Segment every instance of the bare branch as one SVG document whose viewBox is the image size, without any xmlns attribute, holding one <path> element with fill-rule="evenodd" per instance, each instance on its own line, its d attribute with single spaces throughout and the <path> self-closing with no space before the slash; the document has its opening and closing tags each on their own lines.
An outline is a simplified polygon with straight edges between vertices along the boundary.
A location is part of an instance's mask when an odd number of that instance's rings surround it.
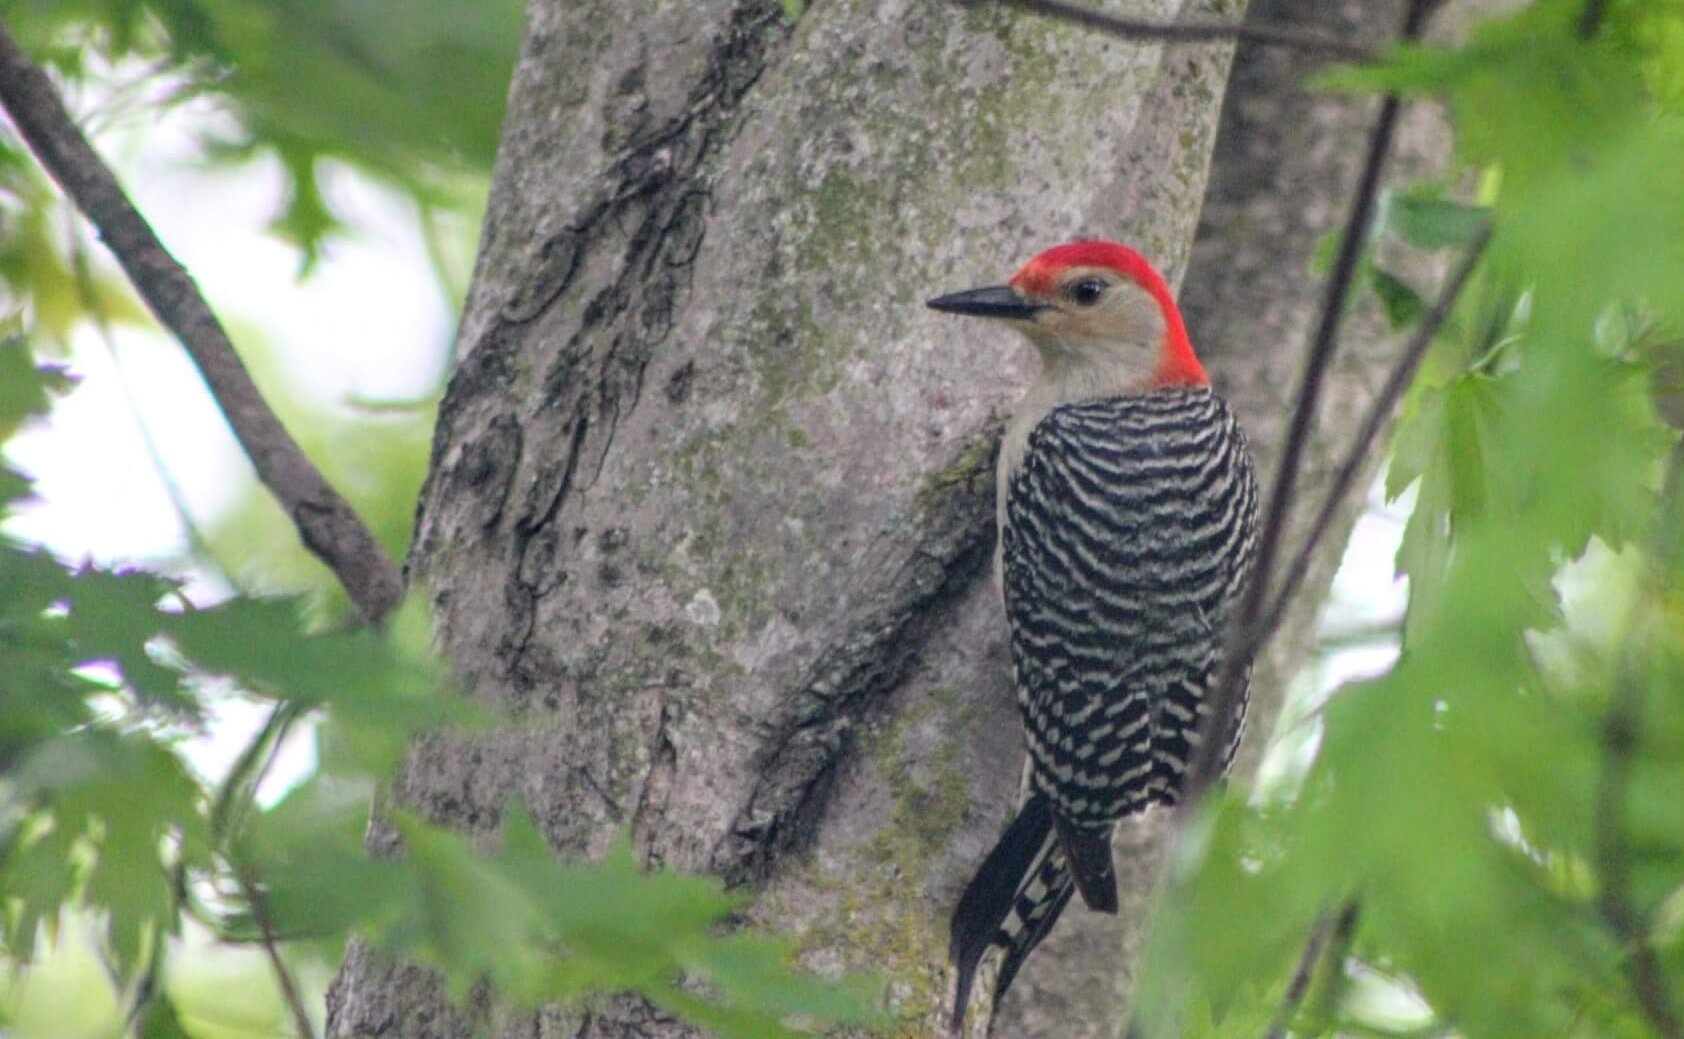
<svg viewBox="0 0 1684 1039">
<path fill-rule="evenodd" d="M 1324 960 L 1329 963 L 1329 980 L 1322 988 L 1322 997 L 1319 1002 L 1324 1012 L 1337 996 L 1339 980 L 1343 977 L 1342 966 L 1350 951 L 1359 912 L 1359 903 L 1353 899 L 1344 903 L 1335 917 L 1323 912 L 1312 926 L 1276 1013 L 1264 1039 L 1283 1039 L 1304 1002 L 1315 976 L 1318 965 Z"/>
<path fill-rule="evenodd" d="M 1324 912 L 1312 926 L 1276 1013 L 1265 1035 L 1265 1039 L 1284 1039 L 1290 1022 L 1305 998 L 1332 929 L 1332 923 Z"/>
<path fill-rule="evenodd" d="M 262 944 L 285 1001 L 292 1015 L 298 1039 L 315 1039 L 315 1031 L 298 984 L 281 954 L 266 900 L 255 872 L 238 860 L 231 862 L 236 881 L 262 934 Z M 229 857 L 233 859 L 236 853 L 231 852 Z"/>
<path fill-rule="evenodd" d="M 1588 40 L 1594 37 L 1599 30 L 1608 5 L 1606 0 L 1586 0 L 1575 26 L 1575 31 L 1578 38 L 1582 40 Z"/>
<path fill-rule="evenodd" d="M 44 168 L 83 213 L 91 221 L 159 322 L 177 337 L 195 363 L 263 484 L 271 491 L 294 522 L 304 545 L 331 569 L 366 620 L 377 625 L 394 609 L 403 591 L 400 574 L 370 530 L 303 453 L 261 395 L 220 324 L 185 269 L 167 251 L 69 115 L 50 79 L 23 51 L 5 23 L 0 20 L 0 102 Z"/>
<path fill-rule="evenodd" d="M 1602 733 L 1603 769 L 1598 787 L 1595 842 L 1601 889 L 1597 902 L 1598 913 L 1628 952 L 1626 968 L 1633 993 L 1643 1014 L 1664 1039 L 1684 1039 L 1684 1025 L 1672 1003 L 1664 973 L 1649 940 L 1645 922 L 1632 901 L 1630 889 L 1630 848 L 1624 829 L 1626 791 L 1630 783 L 1643 690 L 1631 667 L 1621 666 Z"/>
<path fill-rule="evenodd" d="M 1298 50 L 1350 61 L 1367 61 L 1376 58 L 1375 52 L 1361 44 L 1308 30 L 1279 25 L 1202 20 L 1164 22 L 1113 15 L 1064 0 L 996 0 L 1003 4 L 1046 15 L 1129 40 L 1190 44 L 1235 41 L 1243 41 Z"/>
<path fill-rule="evenodd" d="M 1657 1034 L 1667 1039 L 1684 1039 L 1684 1023 L 1672 1001 L 1664 971 L 1649 940 L 1648 925 L 1634 903 L 1631 888 L 1631 846 L 1626 832 L 1627 800 L 1638 744 L 1645 691 L 1638 669 L 1634 637 L 1630 638 L 1616 669 L 1610 703 L 1601 728 L 1602 768 L 1597 788 L 1593 851 L 1600 883 L 1596 910 L 1627 952 L 1626 971 L 1637 1005 Z M 1658 522 L 1652 548 L 1658 562 L 1668 559 L 1684 521 L 1684 449 L 1674 449 L 1668 469 L 1665 508 Z M 1645 601 L 1657 592 L 1646 579 L 1640 594 Z M 1641 625 L 1651 611 L 1639 607 L 1633 614 Z M 1670 568 L 1656 570 L 1661 573 L 1672 573 Z"/>
<path fill-rule="evenodd" d="M 1282 576 L 1282 584 L 1268 610 L 1241 645 L 1241 656 L 1251 657 L 1278 626 L 1308 571 L 1318 545 L 1331 526 L 1346 495 L 1350 493 L 1368 453 L 1399 400 L 1411 382 L 1421 360 L 1457 301 L 1490 242 L 1490 227 L 1480 233 L 1450 277 L 1431 311 L 1426 315 L 1380 389 L 1346 455 L 1301 548 Z"/>
</svg>

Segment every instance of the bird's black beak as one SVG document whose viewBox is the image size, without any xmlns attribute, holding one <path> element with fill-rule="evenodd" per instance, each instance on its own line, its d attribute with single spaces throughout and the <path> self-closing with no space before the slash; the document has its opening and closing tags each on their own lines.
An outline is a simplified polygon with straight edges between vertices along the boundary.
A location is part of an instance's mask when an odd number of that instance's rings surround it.
<svg viewBox="0 0 1684 1039">
<path fill-rule="evenodd" d="M 927 306 L 940 312 L 982 317 L 1031 320 L 1045 305 L 1023 296 L 1008 286 L 991 286 L 949 294 L 929 300 Z"/>
</svg>

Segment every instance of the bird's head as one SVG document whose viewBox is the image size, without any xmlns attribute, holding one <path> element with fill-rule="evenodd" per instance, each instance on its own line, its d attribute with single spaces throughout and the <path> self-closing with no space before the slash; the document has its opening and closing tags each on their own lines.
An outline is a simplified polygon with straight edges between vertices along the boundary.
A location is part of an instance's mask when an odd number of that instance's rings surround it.
<svg viewBox="0 0 1684 1039">
<path fill-rule="evenodd" d="M 1040 351 L 1046 377 L 1126 391 L 1209 384 L 1207 377 L 1190 344 L 1181 316 L 1164 278 L 1142 256 L 1130 248 L 1107 241 L 1087 240 L 1056 246 L 1035 256 L 1005 284 L 950 294 L 927 301 L 932 310 L 1002 320 L 1026 335 Z"/>
</svg>

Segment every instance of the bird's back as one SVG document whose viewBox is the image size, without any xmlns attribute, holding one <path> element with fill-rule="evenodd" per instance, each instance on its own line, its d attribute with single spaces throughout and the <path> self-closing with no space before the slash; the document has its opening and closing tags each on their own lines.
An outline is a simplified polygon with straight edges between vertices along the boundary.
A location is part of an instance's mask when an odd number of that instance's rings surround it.
<svg viewBox="0 0 1684 1039">
<path fill-rule="evenodd" d="M 1169 389 L 1059 405 L 1030 430 L 1019 462 L 1006 479 L 1002 550 L 1002 577 L 1019 700 L 1024 716 L 1035 788 L 1049 796 L 1059 815 L 1075 823 L 1104 824 L 1177 793 L 1200 721 L 1197 711 L 1218 669 L 1228 616 L 1249 572 L 1255 533 L 1256 481 L 1249 453 L 1233 414 L 1221 399 L 1203 387 Z"/>
</svg>

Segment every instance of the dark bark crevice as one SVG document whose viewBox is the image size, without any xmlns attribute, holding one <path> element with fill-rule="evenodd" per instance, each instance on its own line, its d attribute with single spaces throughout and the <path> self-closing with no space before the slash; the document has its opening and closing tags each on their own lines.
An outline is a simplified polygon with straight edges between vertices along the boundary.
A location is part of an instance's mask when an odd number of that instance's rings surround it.
<svg viewBox="0 0 1684 1039">
<path fill-rule="evenodd" d="M 838 763 L 861 716 L 882 704 L 902 679 L 933 630 L 974 581 L 987 572 L 994 543 L 995 461 L 1000 431 L 995 427 L 966 447 L 957 460 L 930 476 L 912 511 L 879 536 L 880 557 L 866 568 L 871 580 L 858 599 L 875 605 L 856 618 L 849 632 L 821 653 L 780 709 L 769 739 L 755 763 L 756 779 L 747 801 L 710 857 L 710 868 L 734 884 L 765 879 L 782 854 L 799 851 L 814 834 Z"/>
</svg>

